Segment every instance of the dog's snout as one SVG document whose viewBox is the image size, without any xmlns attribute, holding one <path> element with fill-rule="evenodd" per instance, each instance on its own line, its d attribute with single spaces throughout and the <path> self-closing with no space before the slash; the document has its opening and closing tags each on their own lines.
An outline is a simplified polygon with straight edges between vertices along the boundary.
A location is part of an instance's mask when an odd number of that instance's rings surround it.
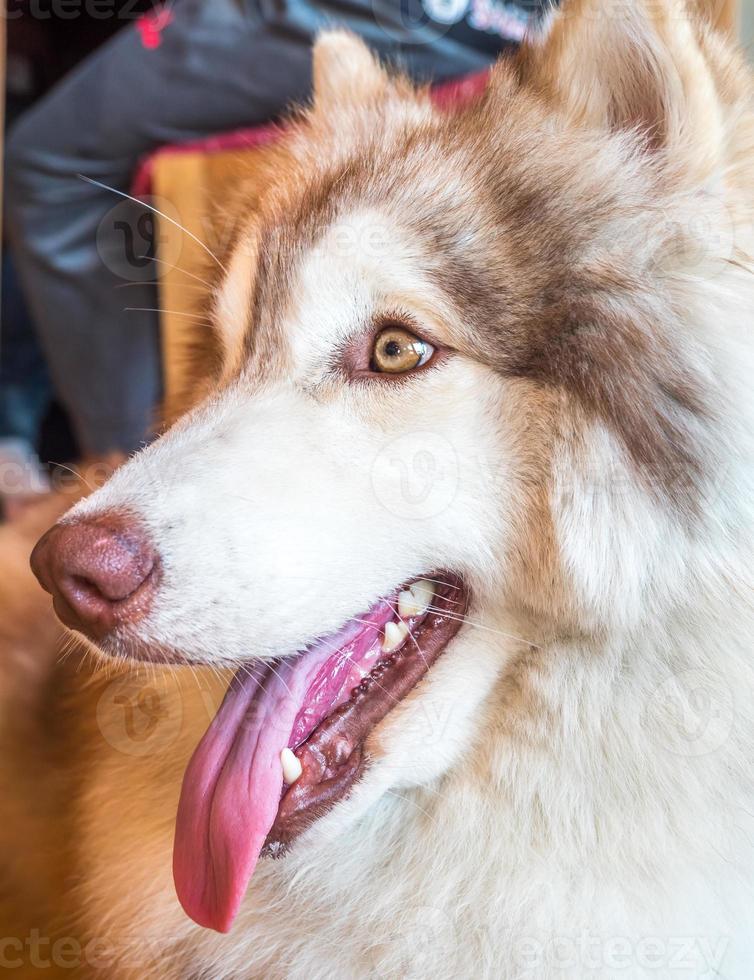
<svg viewBox="0 0 754 980">
<path fill-rule="evenodd" d="M 53 597 L 55 611 L 64 624 L 94 639 L 100 639 L 117 626 L 134 623 L 148 612 L 156 587 L 158 562 L 157 555 L 146 532 L 131 517 L 113 512 L 100 515 L 92 519 L 54 526 L 38 542 L 31 556 L 32 570 L 42 585 Z"/>
</svg>

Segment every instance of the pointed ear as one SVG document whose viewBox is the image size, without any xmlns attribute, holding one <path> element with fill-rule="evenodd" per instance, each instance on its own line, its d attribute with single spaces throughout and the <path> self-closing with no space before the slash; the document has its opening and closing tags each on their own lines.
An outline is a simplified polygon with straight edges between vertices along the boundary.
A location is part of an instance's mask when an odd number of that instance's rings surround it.
<svg viewBox="0 0 754 980">
<path fill-rule="evenodd" d="M 544 37 L 527 43 L 521 55 L 522 77 L 545 95 L 559 103 L 577 122 L 594 127 L 640 131 L 649 150 L 667 149 L 693 156 L 693 169 L 697 177 L 708 177 L 724 145 L 722 109 L 701 40 L 703 30 L 693 12 L 680 0 L 565 0 L 562 9 L 554 16 Z"/>
<path fill-rule="evenodd" d="M 345 30 L 331 30 L 319 35 L 313 49 L 314 112 L 343 109 L 374 101 L 388 89 L 389 77 L 377 59 L 361 39 Z"/>
</svg>

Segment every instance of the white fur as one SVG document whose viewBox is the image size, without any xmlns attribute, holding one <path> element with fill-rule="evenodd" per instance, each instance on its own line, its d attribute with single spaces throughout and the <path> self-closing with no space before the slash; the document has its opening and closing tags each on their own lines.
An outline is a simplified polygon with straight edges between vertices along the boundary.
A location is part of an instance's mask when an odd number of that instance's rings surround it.
<svg viewBox="0 0 754 980">
<path fill-rule="evenodd" d="M 238 660 L 290 651 L 367 607 L 375 596 L 424 571 L 445 565 L 466 574 L 474 593 L 471 621 L 413 698 L 390 714 L 380 733 L 378 761 L 351 797 L 307 833 L 286 860 L 261 864 L 234 932 L 227 939 L 200 932 L 173 915 L 171 974 L 313 978 L 337 976 L 498 977 L 747 977 L 754 967 L 751 751 L 754 728 L 751 594 L 751 458 L 721 442 L 721 480 L 701 523 L 686 535 L 677 518 L 641 487 L 607 431 L 594 428 L 589 455 L 576 458 L 563 446 L 552 506 L 569 581 L 581 605 L 585 636 L 568 641 L 530 636 L 541 715 L 536 723 L 512 701 L 503 720 L 484 704 L 506 704 L 505 667 L 525 646 L 505 608 L 506 540 L 520 462 L 485 420 L 505 401 L 506 383 L 458 357 L 402 395 L 327 384 L 321 372 L 332 350 L 384 300 L 389 280 L 403 299 L 430 289 L 410 266 L 410 251 L 392 228 L 394 266 L 360 248 L 330 256 L 325 238 L 302 271 L 291 344 L 296 367 L 291 382 L 252 392 L 243 378 L 130 463 L 71 516 L 127 505 L 148 525 L 163 558 L 164 580 L 158 606 L 137 635 L 142 642 L 173 646 L 199 661 Z M 698 339 L 728 371 L 730 400 L 753 421 L 750 347 L 737 344 L 731 321 L 742 318 L 737 282 L 714 284 L 717 302 L 730 298 L 726 334 L 697 322 Z M 407 516 L 400 477 L 431 442 L 440 504 Z M 165 925 L 146 914 L 138 932 L 164 942 Z M 698 737 L 683 738 L 683 725 L 697 723 Z"/>
<path fill-rule="evenodd" d="M 716 253 L 694 270 L 666 269 L 662 285 L 688 325 L 688 353 L 709 381 L 716 412 L 707 432 L 714 450 L 700 511 L 693 520 L 642 483 L 614 434 L 597 421 L 585 428 L 579 446 L 556 440 L 549 510 L 574 618 L 569 634 L 552 635 L 515 609 L 509 581 L 515 529 L 523 518 L 528 460 L 520 421 L 511 410 L 519 383 L 458 355 L 403 387 L 353 385 L 332 371 L 344 342 L 357 340 L 372 316 L 399 304 L 443 337 L 454 325 L 421 268 L 422 246 L 390 215 L 368 210 L 342 215 L 300 265 L 285 329 L 288 376 L 263 384 L 243 374 L 116 474 L 107 486 L 75 509 L 69 519 L 127 507 L 145 523 L 160 552 L 164 577 L 153 613 L 133 630 L 129 642 L 178 650 L 196 662 L 215 666 L 289 653 L 340 624 L 410 577 L 444 566 L 465 575 L 474 597 L 467 624 L 415 693 L 387 717 L 371 742 L 376 762 L 350 796 L 308 831 L 283 861 L 261 861 L 232 935 L 220 937 L 188 924 L 172 898 L 168 861 L 173 814 L 160 787 L 128 794 L 126 827 L 143 829 L 117 846 L 149 848 L 147 858 L 126 869 L 111 838 L 93 821 L 81 850 L 90 857 L 80 886 L 93 932 L 103 920 L 122 951 L 136 934 L 144 961 L 121 975 L 143 975 L 145 961 L 164 976 L 306 980 L 385 977 L 580 980 L 587 977 L 749 979 L 754 973 L 754 679 L 752 591 L 754 584 L 754 354 L 749 331 L 754 278 Z M 100 770 L 97 799 L 135 779 L 129 764 L 114 756 Z M 245 291 L 227 289 L 222 315 L 246 316 L 232 305 Z M 377 255 L 365 242 L 372 227 L 388 247 Z M 143 896 L 138 921 L 124 885 Z M 742 222 L 737 247 L 751 249 L 750 231 Z M 422 486 L 422 453 L 428 454 L 432 480 Z"/>
</svg>

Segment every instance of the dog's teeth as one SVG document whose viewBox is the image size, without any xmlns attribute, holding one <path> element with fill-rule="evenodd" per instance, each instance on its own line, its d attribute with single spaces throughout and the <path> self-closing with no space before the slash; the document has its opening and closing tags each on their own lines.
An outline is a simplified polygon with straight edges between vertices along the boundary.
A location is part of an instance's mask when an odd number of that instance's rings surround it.
<svg viewBox="0 0 754 980">
<path fill-rule="evenodd" d="M 290 748 L 286 747 L 281 752 L 280 758 L 283 772 L 284 781 L 289 785 L 294 783 L 302 775 L 302 764 Z"/>
<path fill-rule="evenodd" d="M 418 604 L 414 594 L 409 590 L 404 590 L 399 593 L 398 600 L 398 613 L 403 618 L 410 618 L 421 614 L 422 610 Z"/>
<path fill-rule="evenodd" d="M 399 593 L 398 600 L 398 607 L 399 615 L 404 618 L 410 618 L 424 614 L 431 603 L 434 596 L 434 585 L 427 580 L 419 580 L 411 585 L 408 589 Z"/>
<path fill-rule="evenodd" d="M 425 609 L 431 604 L 435 594 L 435 586 L 431 581 L 423 579 L 414 583 L 410 588 L 418 602 L 422 603 L 423 609 Z"/>
<path fill-rule="evenodd" d="M 406 624 L 402 622 L 397 622 L 389 621 L 386 625 L 381 649 L 383 653 L 390 653 L 397 649 L 403 642 L 408 633 L 408 628 Z"/>
</svg>

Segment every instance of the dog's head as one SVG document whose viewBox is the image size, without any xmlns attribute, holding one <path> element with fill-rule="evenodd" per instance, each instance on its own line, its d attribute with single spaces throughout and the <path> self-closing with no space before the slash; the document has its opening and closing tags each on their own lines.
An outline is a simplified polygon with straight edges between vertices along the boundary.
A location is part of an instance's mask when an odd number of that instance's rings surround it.
<svg viewBox="0 0 754 980">
<path fill-rule="evenodd" d="M 517 654 L 558 634 L 633 627 L 671 594 L 685 556 L 677 543 L 697 520 L 720 468 L 722 386 L 714 335 L 731 294 L 734 236 L 748 176 L 735 162 L 734 116 L 745 92 L 744 69 L 678 5 L 670 1 L 603 6 L 574 2 L 513 62 L 496 66 L 482 101 L 450 113 L 435 109 L 428 94 L 385 72 L 358 40 L 339 32 L 323 36 L 314 53 L 314 107 L 298 119 L 274 158 L 275 179 L 224 258 L 213 312 L 224 358 L 211 395 L 65 518 L 38 547 L 35 563 L 62 619 L 111 656 L 242 667 L 189 769 L 178 823 L 176 878 L 185 907 L 202 923 L 228 927 L 262 846 L 275 852 L 335 805 L 331 820 L 351 819 L 389 786 L 421 784 L 448 769 L 472 741 L 479 706 Z"/>
</svg>

